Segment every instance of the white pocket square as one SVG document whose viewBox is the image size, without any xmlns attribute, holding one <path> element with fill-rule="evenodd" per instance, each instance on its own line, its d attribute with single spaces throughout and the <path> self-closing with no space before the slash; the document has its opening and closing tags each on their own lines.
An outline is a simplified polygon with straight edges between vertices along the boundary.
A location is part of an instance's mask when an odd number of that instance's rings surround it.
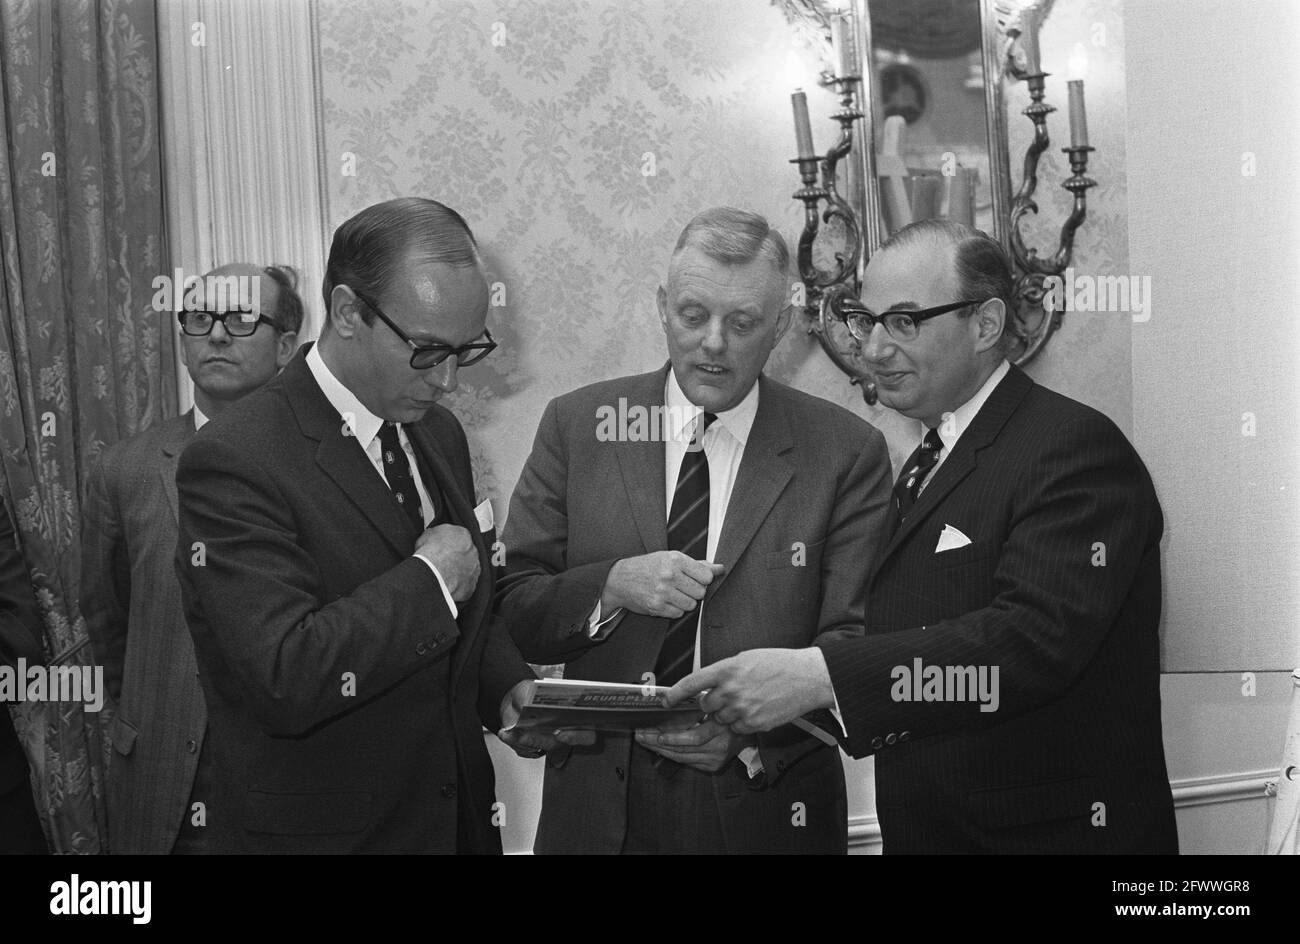
<svg viewBox="0 0 1300 944">
<path fill-rule="evenodd" d="M 947 523 L 940 535 L 935 550 L 935 554 L 956 549 L 969 545 L 973 542 L 963 532 Z"/>
<path fill-rule="evenodd" d="M 474 513 L 481 532 L 491 531 L 494 526 L 494 521 L 493 512 L 490 499 L 486 499 L 474 508 Z"/>
</svg>

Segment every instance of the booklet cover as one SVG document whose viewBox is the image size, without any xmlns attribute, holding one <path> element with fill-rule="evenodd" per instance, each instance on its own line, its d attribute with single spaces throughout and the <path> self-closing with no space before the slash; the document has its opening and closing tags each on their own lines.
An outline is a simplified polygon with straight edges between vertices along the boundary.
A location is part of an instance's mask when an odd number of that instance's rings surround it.
<svg viewBox="0 0 1300 944">
<path fill-rule="evenodd" d="M 515 717 L 505 717 L 505 728 L 537 728 L 549 730 L 572 728 L 606 731 L 630 731 L 637 728 L 668 726 L 687 726 L 701 717 L 701 709 L 695 696 L 671 709 L 664 707 L 660 698 L 670 689 L 660 686 L 559 679 L 539 679 L 528 684 L 524 705 Z"/>
</svg>

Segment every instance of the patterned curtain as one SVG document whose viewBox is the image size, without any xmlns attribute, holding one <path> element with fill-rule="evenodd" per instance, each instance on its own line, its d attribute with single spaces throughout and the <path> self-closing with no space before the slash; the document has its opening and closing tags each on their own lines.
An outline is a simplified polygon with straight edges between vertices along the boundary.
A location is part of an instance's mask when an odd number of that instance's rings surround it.
<svg viewBox="0 0 1300 944">
<path fill-rule="evenodd" d="M 152 283 L 165 257 L 158 114 L 156 0 L 0 0 L 0 118 L 7 142 L 0 158 L 0 488 L 15 519 L 45 625 L 46 656 L 51 665 L 90 665 L 93 658 L 76 602 L 81 485 L 102 448 L 176 411 L 172 334 L 152 305 Z M 105 718 L 86 710 L 82 701 L 11 705 L 32 766 L 36 797 L 51 848 L 55 852 L 93 853 L 106 850 L 102 793 Z"/>
</svg>

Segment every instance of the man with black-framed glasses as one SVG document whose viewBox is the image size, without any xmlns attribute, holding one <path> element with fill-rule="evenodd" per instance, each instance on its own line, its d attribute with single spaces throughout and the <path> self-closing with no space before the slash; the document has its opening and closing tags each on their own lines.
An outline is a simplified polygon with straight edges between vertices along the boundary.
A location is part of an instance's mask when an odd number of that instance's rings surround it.
<svg viewBox="0 0 1300 944">
<path fill-rule="evenodd" d="M 534 676 L 491 609 L 495 533 L 489 504 L 477 505 L 466 436 L 456 417 L 437 402 L 457 387 L 458 373 L 496 347 L 486 327 L 488 288 L 475 240 L 460 214 L 433 200 L 406 197 L 369 207 L 343 223 L 333 236 L 323 288 L 326 317 L 319 342 L 304 347 L 277 379 L 205 429 L 185 451 L 177 474 L 181 527 L 176 563 L 209 709 L 214 762 L 222 775 L 211 821 L 215 849 L 224 852 L 500 852 L 499 815 L 483 729 L 501 730 L 503 711 Z M 536 756 L 557 743 L 555 736 L 504 732 L 501 739 L 523 756 Z"/>
<path fill-rule="evenodd" d="M 1014 294 L 1008 254 L 986 234 L 949 221 L 925 221 L 902 229 L 876 252 L 865 271 L 862 299 L 841 309 L 885 405 L 918 422 L 917 446 L 895 480 L 888 539 L 866 573 L 866 633 L 859 637 L 820 640 L 811 648 L 753 650 L 705 668 L 677 685 L 671 700 L 706 690 L 700 706 L 739 733 L 767 730 L 813 709 L 839 709 L 851 755 L 875 757 L 877 812 L 886 853 L 1176 853 L 1177 833 L 1162 740 L 1159 657 L 1161 511 L 1150 476 L 1126 436 L 1102 413 L 1041 386 L 1006 360 Z"/>
<path fill-rule="evenodd" d="M 217 268 L 203 277 L 178 313 L 181 357 L 194 384 L 194 408 L 106 449 L 92 472 L 83 511 L 80 607 L 115 710 L 108 730 L 112 749 L 107 786 L 109 850 L 116 854 L 202 853 L 207 850 L 207 810 L 212 804 L 213 763 L 205 744 L 207 716 L 173 563 L 177 532 L 176 468 L 182 449 L 206 423 L 276 376 L 295 350 L 304 314 L 293 269 L 236 264 Z M 227 280 L 242 280 L 253 289 L 236 299 L 219 290 Z"/>
</svg>

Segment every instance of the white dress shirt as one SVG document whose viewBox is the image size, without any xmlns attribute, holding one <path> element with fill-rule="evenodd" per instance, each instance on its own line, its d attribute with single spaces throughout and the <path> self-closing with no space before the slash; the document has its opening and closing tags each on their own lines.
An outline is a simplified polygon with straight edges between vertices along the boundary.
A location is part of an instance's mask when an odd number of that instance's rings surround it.
<svg viewBox="0 0 1300 944">
<path fill-rule="evenodd" d="M 717 418 L 705 433 L 702 446 L 710 468 L 709 523 L 706 559 L 713 562 L 726 512 L 758 405 L 758 385 L 756 381 L 744 399 L 731 410 L 716 414 Z M 665 442 L 665 500 L 666 518 L 670 515 L 681 465 L 704 411 L 688 399 L 676 379 L 674 371 L 670 369 L 665 384 L 665 411 L 661 426 Z M 594 638 L 603 625 L 618 616 L 621 610 L 616 610 L 602 620 L 600 601 L 589 618 L 588 632 Z M 698 629 L 694 669 L 699 669 Z"/>
<path fill-rule="evenodd" d="M 340 420 L 350 428 L 385 487 L 389 487 L 384 471 L 382 448 L 378 435 L 384 421 L 366 408 L 356 396 L 334 376 L 321 357 L 319 344 L 315 344 L 306 356 L 307 365 L 328 401 L 340 415 Z M 419 496 L 426 527 L 434 520 L 434 506 L 422 480 L 413 448 L 401 425 L 397 423 L 398 438 L 409 462 L 415 487 Z M 458 617 L 458 609 L 440 572 L 430 559 L 419 553 L 413 554 L 428 565 L 437 580 L 453 618 Z"/>
<path fill-rule="evenodd" d="M 1010 368 L 1009 362 L 1004 359 L 973 396 L 951 413 L 945 414 L 938 429 L 943 445 L 938 460 L 923 480 L 917 494 L 921 493 L 951 452 L 959 439 L 978 413 L 993 391 L 1007 374 Z M 923 442 L 926 430 L 922 429 L 921 438 Z"/>
<path fill-rule="evenodd" d="M 715 414 L 717 418 L 705 432 L 702 443 L 709 469 L 709 521 L 705 559 L 714 562 L 727 510 L 759 403 L 759 385 L 756 381 L 741 402 L 730 410 Z M 665 408 L 663 420 L 666 519 L 670 516 L 681 465 L 697 428 L 703 421 L 704 410 L 689 400 L 677 381 L 674 371 L 670 368 L 665 384 Z M 756 747 L 745 747 L 738 755 L 752 779 L 764 770 Z M 599 600 L 589 619 L 589 634 L 594 638 L 606 622 L 619 616 L 619 609 L 602 621 L 600 604 Z M 702 601 L 696 610 L 696 637 L 692 672 L 700 668 L 700 623 L 703 607 Z"/>
</svg>

